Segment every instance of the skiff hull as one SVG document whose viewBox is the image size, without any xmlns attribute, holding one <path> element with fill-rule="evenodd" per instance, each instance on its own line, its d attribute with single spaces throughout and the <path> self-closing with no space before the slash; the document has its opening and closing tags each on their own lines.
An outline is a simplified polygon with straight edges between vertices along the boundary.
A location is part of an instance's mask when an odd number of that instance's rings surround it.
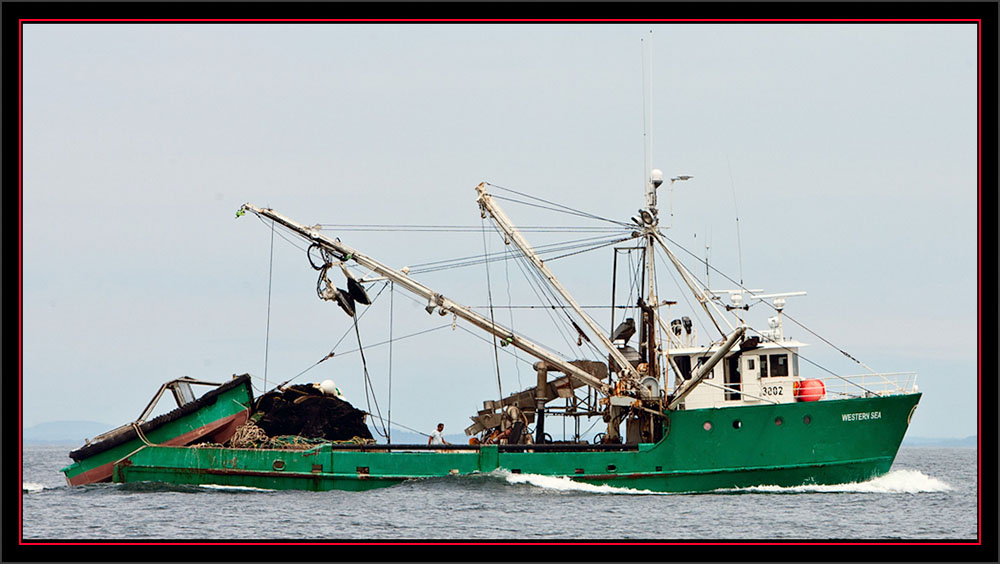
<svg viewBox="0 0 1000 564">
<path fill-rule="evenodd" d="M 106 434 L 108 438 L 73 451 L 74 463 L 62 469 L 68 484 L 73 486 L 99 482 L 111 482 L 114 463 L 143 447 L 148 443 L 167 446 L 181 446 L 199 442 L 214 442 L 221 443 L 229 439 L 239 427 L 248 420 L 252 398 L 249 376 L 241 376 L 208 392 L 193 402 L 140 425 L 141 437 L 132 426 L 124 426 Z"/>
</svg>

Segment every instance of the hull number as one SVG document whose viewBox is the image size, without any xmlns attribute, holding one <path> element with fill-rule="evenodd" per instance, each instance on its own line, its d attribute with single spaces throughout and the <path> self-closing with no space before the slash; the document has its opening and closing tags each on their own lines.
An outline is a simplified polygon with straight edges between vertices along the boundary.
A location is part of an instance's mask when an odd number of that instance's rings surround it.
<svg viewBox="0 0 1000 564">
<path fill-rule="evenodd" d="M 767 396 L 778 396 L 783 395 L 783 387 L 779 386 L 761 386 L 762 395 Z"/>
<path fill-rule="evenodd" d="M 860 421 L 881 419 L 882 415 L 880 411 L 875 411 L 871 412 L 847 413 L 842 414 L 842 421 L 846 422 L 851 421 Z"/>
</svg>

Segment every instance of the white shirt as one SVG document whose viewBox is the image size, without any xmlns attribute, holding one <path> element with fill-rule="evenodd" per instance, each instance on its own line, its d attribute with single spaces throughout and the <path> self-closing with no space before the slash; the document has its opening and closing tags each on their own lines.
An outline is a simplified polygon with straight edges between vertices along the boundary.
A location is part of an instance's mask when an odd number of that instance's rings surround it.
<svg viewBox="0 0 1000 564">
<path fill-rule="evenodd" d="M 442 436 L 441 432 L 436 429 L 432 431 L 430 444 L 445 444 Z"/>
</svg>

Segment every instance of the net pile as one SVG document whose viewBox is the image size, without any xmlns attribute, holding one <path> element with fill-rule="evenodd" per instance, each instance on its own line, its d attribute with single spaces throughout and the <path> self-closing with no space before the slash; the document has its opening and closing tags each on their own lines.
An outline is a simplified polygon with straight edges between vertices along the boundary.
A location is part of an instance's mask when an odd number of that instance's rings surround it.
<svg viewBox="0 0 1000 564">
<path fill-rule="evenodd" d="M 284 389 L 270 392 L 261 397 L 257 403 L 253 418 L 257 426 L 267 437 L 294 436 L 311 439 L 324 439 L 328 441 L 351 441 L 356 437 L 362 439 L 374 439 L 365 421 L 366 416 L 365 412 L 355 408 L 348 402 L 337 397 L 326 395 L 312 385 L 294 385 Z"/>
</svg>

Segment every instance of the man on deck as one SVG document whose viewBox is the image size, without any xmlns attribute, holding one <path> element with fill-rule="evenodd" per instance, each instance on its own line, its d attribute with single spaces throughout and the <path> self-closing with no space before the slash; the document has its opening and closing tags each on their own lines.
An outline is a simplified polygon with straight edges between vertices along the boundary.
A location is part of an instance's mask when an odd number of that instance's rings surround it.
<svg viewBox="0 0 1000 564">
<path fill-rule="evenodd" d="M 443 439 L 442 433 L 444 428 L 444 423 L 439 423 L 436 430 L 432 432 L 428 440 L 428 444 L 451 444 Z"/>
</svg>

